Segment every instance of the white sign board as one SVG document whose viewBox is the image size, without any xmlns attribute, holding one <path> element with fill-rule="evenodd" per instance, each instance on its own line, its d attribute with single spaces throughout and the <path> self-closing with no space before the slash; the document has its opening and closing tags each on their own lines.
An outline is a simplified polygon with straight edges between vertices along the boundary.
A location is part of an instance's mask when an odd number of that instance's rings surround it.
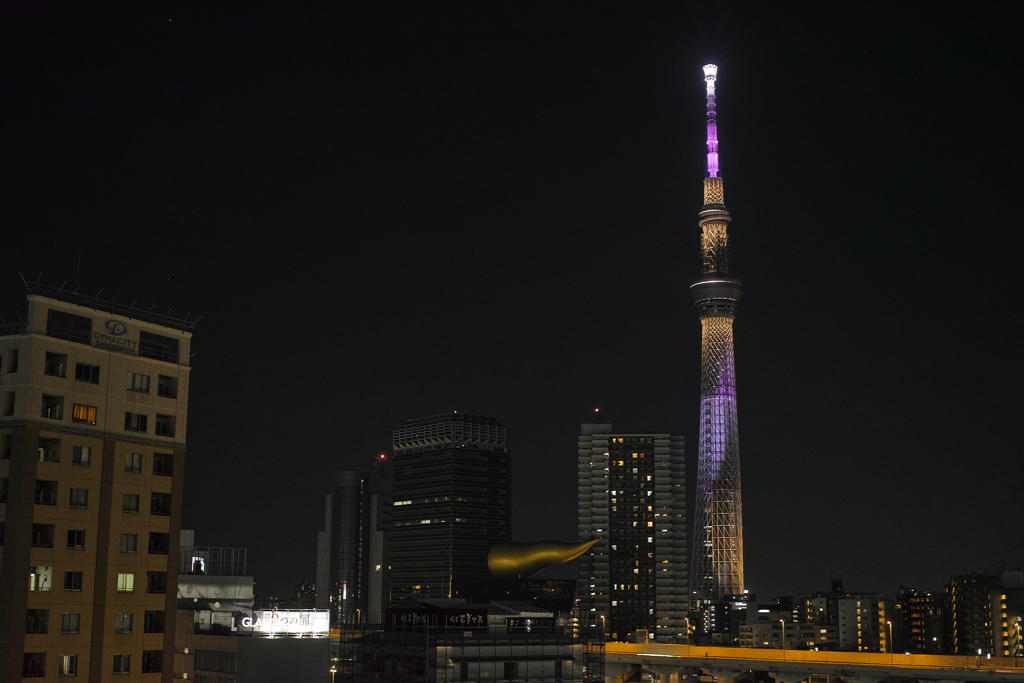
<svg viewBox="0 0 1024 683">
<path fill-rule="evenodd" d="M 253 612 L 251 616 L 246 616 L 241 619 L 241 627 L 245 630 L 251 630 L 254 634 L 277 635 L 327 636 L 329 632 L 329 610 L 263 610 Z"/>
</svg>

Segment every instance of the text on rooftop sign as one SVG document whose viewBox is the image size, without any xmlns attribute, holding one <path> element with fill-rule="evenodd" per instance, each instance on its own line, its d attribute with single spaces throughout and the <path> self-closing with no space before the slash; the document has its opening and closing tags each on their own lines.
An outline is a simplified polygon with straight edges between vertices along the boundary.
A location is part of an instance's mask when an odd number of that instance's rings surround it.
<svg viewBox="0 0 1024 683">
<path fill-rule="evenodd" d="M 127 326 L 122 322 L 115 320 L 108 320 L 105 326 L 110 334 L 97 331 L 93 333 L 93 346 L 131 355 L 137 355 L 137 349 L 138 341 L 127 338 Z"/>
</svg>

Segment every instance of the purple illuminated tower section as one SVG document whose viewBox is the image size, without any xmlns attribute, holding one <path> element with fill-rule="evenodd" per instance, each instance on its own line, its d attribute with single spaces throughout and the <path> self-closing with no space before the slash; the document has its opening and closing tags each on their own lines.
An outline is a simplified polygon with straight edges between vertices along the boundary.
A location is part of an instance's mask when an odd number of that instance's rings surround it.
<svg viewBox="0 0 1024 683">
<path fill-rule="evenodd" d="M 704 202 L 699 217 L 703 261 L 701 278 L 690 287 L 702 326 L 701 398 L 694 541 L 691 580 L 691 601 L 695 607 L 744 592 L 742 513 L 733 340 L 733 324 L 742 292 L 742 282 L 729 275 L 728 228 L 731 218 L 725 204 L 719 166 L 715 95 L 717 66 L 710 64 L 703 67 L 707 88 L 707 175 L 704 181 Z"/>
</svg>

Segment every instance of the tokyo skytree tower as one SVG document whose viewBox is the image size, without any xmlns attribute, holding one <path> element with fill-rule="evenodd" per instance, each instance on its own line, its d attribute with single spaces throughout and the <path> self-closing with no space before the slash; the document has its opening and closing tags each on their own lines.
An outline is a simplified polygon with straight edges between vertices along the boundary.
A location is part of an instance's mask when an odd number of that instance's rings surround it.
<svg viewBox="0 0 1024 683">
<path fill-rule="evenodd" d="M 727 227 L 731 219 L 724 202 L 723 184 L 719 169 L 715 98 L 716 64 L 703 66 L 707 90 L 707 175 L 704 181 L 704 199 L 698 222 L 702 230 L 702 277 L 690 287 L 702 326 L 701 401 L 693 557 L 691 568 L 691 602 L 695 606 L 744 591 L 744 574 L 741 490 L 734 361 L 733 324 L 742 292 L 742 282 L 730 275 Z"/>
</svg>

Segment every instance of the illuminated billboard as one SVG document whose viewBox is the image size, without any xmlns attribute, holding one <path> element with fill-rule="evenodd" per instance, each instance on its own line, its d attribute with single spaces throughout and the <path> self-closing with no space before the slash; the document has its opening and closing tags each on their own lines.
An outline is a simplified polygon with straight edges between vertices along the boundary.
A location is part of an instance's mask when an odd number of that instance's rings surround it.
<svg viewBox="0 0 1024 683">
<path fill-rule="evenodd" d="M 258 610 L 241 618 L 239 622 L 239 633 L 249 632 L 254 635 L 269 636 L 293 636 L 326 637 L 329 633 L 329 610 Z"/>
</svg>

